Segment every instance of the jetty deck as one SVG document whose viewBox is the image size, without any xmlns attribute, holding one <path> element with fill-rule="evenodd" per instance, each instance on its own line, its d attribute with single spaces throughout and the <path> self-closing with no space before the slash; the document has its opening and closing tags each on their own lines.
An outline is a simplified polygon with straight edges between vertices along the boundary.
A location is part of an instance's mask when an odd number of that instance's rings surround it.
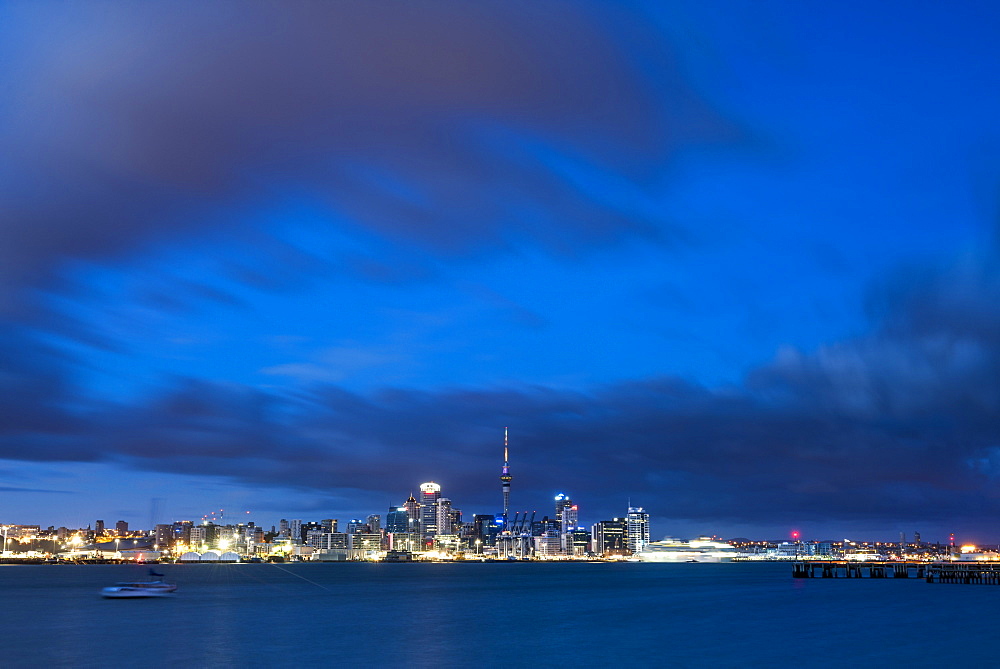
<svg viewBox="0 0 1000 669">
<path fill-rule="evenodd" d="M 902 579 L 913 578 L 924 579 L 929 583 L 1000 584 L 1000 562 L 929 562 L 907 561 L 864 561 L 832 560 L 798 560 L 793 563 L 792 578 L 891 578 Z"/>
</svg>

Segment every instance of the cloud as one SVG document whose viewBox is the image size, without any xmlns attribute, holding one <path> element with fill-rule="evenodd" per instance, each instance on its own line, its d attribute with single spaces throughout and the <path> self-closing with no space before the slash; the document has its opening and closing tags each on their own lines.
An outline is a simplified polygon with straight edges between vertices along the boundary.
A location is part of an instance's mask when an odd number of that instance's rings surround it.
<svg viewBox="0 0 1000 669">
<path fill-rule="evenodd" d="M 177 380 L 171 389 L 142 404 L 97 407 L 63 426 L 22 422 L 21 435 L 64 433 L 60 458 L 95 458 L 91 444 L 100 439 L 104 458 L 140 469 L 225 476 L 241 482 L 313 490 L 320 496 L 348 488 L 360 494 L 403 494 L 423 479 L 439 480 L 460 507 L 493 511 L 502 426 L 510 426 L 516 505 L 539 503 L 555 491 L 568 490 L 593 515 L 617 513 L 627 495 L 666 517 L 735 524 L 798 522 L 833 517 L 846 521 L 891 523 L 903 519 L 986 522 L 1000 511 L 1000 495 L 995 490 L 1000 431 L 1000 358 L 994 326 L 1000 303 L 991 263 L 975 263 L 924 274 L 926 280 L 904 282 L 913 288 L 891 294 L 870 334 L 807 353 L 788 349 L 748 376 L 745 386 L 711 389 L 672 378 L 651 378 L 575 392 L 545 388 L 418 390 L 393 387 L 363 396 L 324 382 L 305 385 L 299 393 L 280 396 L 238 385 Z M 25 451 L 4 440 L 0 457 L 27 460 L 51 458 L 53 451 Z"/>
<path fill-rule="evenodd" d="M 562 252 L 635 234 L 659 235 L 669 228 L 654 212 L 631 206 L 677 148 L 692 143 L 736 140 L 736 127 L 699 98 L 681 74 L 664 36 L 653 31 L 632 8 L 590 3 L 508 3 L 498 5 L 443 1 L 419 5 L 303 2 L 290 7 L 228 3 L 114 4 L 112 10 L 82 4 L 53 11 L 47 3 L 5 6 L 0 24 L 0 78 L 8 91 L 0 132 L 5 148 L 0 163 L 0 225 L 8 242 L 0 250 L 3 310 L 24 310 L 22 287 L 52 281 L 54 272 L 67 260 L 107 261 L 210 228 L 239 231 L 257 210 L 291 198 L 317 205 L 334 221 L 439 254 L 463 254 L 525 238 Z M 594 183 L 622 183 L 629 192 L 615 199 Z M 389 277 L 376 265 L 363 262 L 358 271 Z"/>
</svg>

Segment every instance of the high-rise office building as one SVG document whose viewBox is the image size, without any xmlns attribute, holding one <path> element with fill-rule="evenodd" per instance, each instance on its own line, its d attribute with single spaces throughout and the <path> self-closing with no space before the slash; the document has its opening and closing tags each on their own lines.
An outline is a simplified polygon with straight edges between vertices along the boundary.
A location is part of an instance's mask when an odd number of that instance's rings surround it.
<svg viewBox="0 0 1000 669">
<path fill-rule="evenodd" d="M 381 515 L 377 514 L 372 514 L 367 517 L 367 525 L 370 533 L 376 534 L 380 534 L 381 530 Z"/>
<path fill-rule="evenodd" d="M 411 531 L 417 531 L 420 524 L 420 504 L 411 494 L 407 499 L 403 506 L 407 511 L 412 522 L 411 527 Z"/>
<path fill-rule="evenodd" d="M 436 534 L 453 534 L 452 511 L 451 500 L 447 498 L 439 498 L 437 502 L 436 524 L 437 530 Z"/>
<path fill-rule="evenodd" d="M 180 543 L 186 545 L 190 543 L 190 534 L 191 530 L 194 525 L 192 521 L 178 521 L 173 523 L 172 528 L 172 533 L 171 544 Z"/>
<path fill-rule="evenodd" d="M 387 533 L 408 533 L 410 525 L 409 521 L 410 519 L 406 507 L 390 507 L 386 517 L 385 529 Z"/>
<path fill-rule="evenodd" d="M 579 557 L 586 555 L 590 548 L 591 538 L 591 534 L 583 528 L 569 529 L 563 534 L 564 540 L 564 544 L 563 549 L 566 554 Z"/>
<path fill-rule="evenodd" d="M 423 537 L 432 537 L 439 533 L 437 511 L 438 501 L 441 497 L 441 486 L 433 482 L 428 482 L 420 485 L 420 499 L 419 503 L 420 517 L 420 532 Z"/>
<path fill-rule="evenodd" d="M 302 523 L 302 519 L 293 519 L 289 521 L 289 534 L 291 539 L 294 544 L 300 544 L 303 540 Z"/>
<path fill-rule="evenodd" d="M 627 520 L 620 518 L 610 520 L 600 521 L 592 527 L 592 539 L 595 553 L 602 556 L 625 555 L 629 554 L 628 543 L 628 533 Z"/>
<path fill-rule="evenodd" d="M 154 545 L 160 550 L 165 550 L 171 545 L 173 525 L 169 524 L 156 524 L 154 531 Z"/>
<path fill-rule="evenodd" d="M 479 540 L 479 547 L 484 546 L 494 546 L 496 542 L 496 537 L 502 529 L 502 516 L 497 516 L 490 514 L 483 514 L 473 516 L 473 525 L 471 537 L 473 541 Z"/>
<path fill-rule="evenodd" d="M 95 525 L 95 534 L 99 535 L 103 534 L 105 530 L 105 524 L 104 520 L 96 520 Z"/>
<path fill-rule="evenodd" d="M 578 520 L 578 508 L 566 494 L 561 493 L 555 496 L 555 520 L 557 529 L 562 533 L 576 527 Z"/>
<path fill-rule="evenodd" d="M 347 534 L 351 535 L 368 532 L 368 527 L 366 523 L 360 519 L 351 519 L 347 525 Z"/>
<path fill-rule="evenodd" d="M 125 520 L 120 520 L 116 522 L 116 534 L 119 536 L 125 536 L 128 532 L 128 524 Z"/>
<path fill-rule="evenodd" d="M 629 551 L 633 554 L 640 552 L 650 541 L 649 520 L 649 514 L 645 512 L 642 507 L 629 507 L 627 517 L 628 547 Z"/>
</svg>

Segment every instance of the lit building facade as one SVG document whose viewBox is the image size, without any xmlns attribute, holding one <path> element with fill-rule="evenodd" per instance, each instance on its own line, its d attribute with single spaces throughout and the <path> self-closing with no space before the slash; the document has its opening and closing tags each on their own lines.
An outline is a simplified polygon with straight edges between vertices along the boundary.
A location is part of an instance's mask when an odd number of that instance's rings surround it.
<svg viewBox="0 0 1000 669">
<path fill-rule="evenodd" d="M 627 520 L 620 518 L 609 520 L 601 521 L 594 525 L 592 529 L 594 552 L 605 557 L 612 556 L 622 556 L 630 554 L 628 547 L 628 533 Z"/>
<path fill-rule="evenodd" d="M 437 530 L 436 534 L 443 534 L 448 535 L 453 534 L 453 524 L 451 499 L 445 498 L 441 498 L 437 501 L 436 516 L 436 524 Z"/>
<path fill-rule="evenodd" d="M 424 538 L 432 537 L 439 533 L 438 518 L 438 502 L 441 498 L 441 486 L 433 482 L 428 482 L 420 485 L 420 497 L 419 501 L 420 521 L 420 533 Z"/>
<path fill-rule="evenodd" d="M 627 517 L 628 550 L 633 554 L 640 552 L 650 541 L 649 514 L 641 507 L 629 507 Z"/>
<path fill-rule="evenodd" d="M 575 506 L 570 498 L 565 493 L 561 493 L 555 496 L 555 517 L 556 527 L 560 532 L 567 528 L 571 528 L 576 526 L 577 520 L 574 510 Z"/>
<path fill-rule="evenodd" d="M 390 507 L 386 517 L 385 529 L 387 533 L 405 533 L 409 532 L 410 526 L 409 522 L 410 518 L 408 511 L 405 507 Z"/>
</svg>

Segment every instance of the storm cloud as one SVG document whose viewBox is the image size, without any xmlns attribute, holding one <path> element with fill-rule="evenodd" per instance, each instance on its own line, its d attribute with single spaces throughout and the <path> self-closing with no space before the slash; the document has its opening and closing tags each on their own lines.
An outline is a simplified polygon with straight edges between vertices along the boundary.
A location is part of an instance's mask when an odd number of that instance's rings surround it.
<svg viewBox="0 0 1000 669">
<path fill-rule="evenodd" d="M 579 491 L 590 513 L 620 513 L 622 495 L 630 495 L 669 517 L 716 523 L 807 522 L 834 516 L 845 521 L 889 522 L 902 517 L 939 523 L 960 514 L 965 522 L 988 522 L 1000 509 L 995 483 L 1000 473 L 1000 357 L 996 326 L 1000 302 L 993 264 L 969 263 L 944 271 L 926 272 L 903 293 L 889 292 L 891 301 L 870 334 L 810 352 L 782 350 L 771 363 L 752 372 L 742 387 L 707 388 L 677 379 L 655 378 L 578 391 L 534 387 L 424 391 L 400 388 L 362 394 L 319 383 L 296 397 L 276 396 L 253 388 L 178 379 L 171 388 L 142 403 L 49 413 L 47 425 L 31 414 L 9 424 L 0 457 L 11 459 L 93 459 L 99 442 L 102 458 L 140 470 L 220 475 L 251 484 L 309 489 L 321 497 L 341 488 L 402 495 L 421 479 L 439 480 L 462 505 L 492 511 L 502 425 L 510 425 L 517 501 L 530 508 L 560 489 Z M 51 448 L 24 448 L 31 443 L 59 445 Z"/>
<path fill-rule="evenodd" d="M 728 9 L 723 22 L 696 9 L 640 3 L 428 3 L 198 3 L 6 4 L 0 14 L 0 458 L 13 463 L 103 465 L 122 473 L 122 486 L 151 472 L 220 479 L 251 493 L 297 491 L 310 507 L 363 513 L 359 499 L 400 500 L 421 481 L 433 479 L 466 512 L 495 512 L 502 429 L 510 426 L 515 508 L 543 513 L 554 492 L 570 492 L 588 522 L 620 514 L 630 498 L 663 519 L 715 528 L 844 523 L 845 527 L 899 528 L 901 523 L 988 528 L 1000 508 L 1000 271 L 970 213 L 954 147 L 983 146 L 1000 104 L 980 64 L 997 55 L 967 14 L 916 8 L 890 49 L 864 18 L 836 8 L 821 23 L 791 11 Z M 5 495 L 73 487 L 18 477 L 2 471 Z M 940 44 L 922 38 L 955 20 Z"/>
<path fill-rule="evenodd" d="M 8 241 L 0 251 L 0 271 L 8 309 L 17 303 L 19 287 L 49 282 L 62 263 L 75 260 L 105 261 L 184 235 L 224 227 L 238 240 L 253 212 L 290 198 L 309 200 L 327 215 L 401 244 L 415 243 L 434 253 L 461 254 L 527 237 L 559 253 L 632 235 L 677 237 L 681 233 L 641 207 L 642 182 L 657 176 L 675 150 L 688 144 L 737 140 L 738 128 L 702 101 L 683 78 L 668 47 L 636 14 L 599 5 L 511 3 L 500 6 L 451 2 L 360 5 L 302 2 L 290 6 L 258 5 L 252 13 L 238 3 L 179 3 L 164 6 L 116 4 L 113 12 L 97 6 L 12 5 L 5 8 L 4 68 L 0 73 L 7 95 L 0 174 L 0 225 Z M 611 197 L 588 188 L 595 178 L 628 183 L 632 197 Z"/>
</svg>

